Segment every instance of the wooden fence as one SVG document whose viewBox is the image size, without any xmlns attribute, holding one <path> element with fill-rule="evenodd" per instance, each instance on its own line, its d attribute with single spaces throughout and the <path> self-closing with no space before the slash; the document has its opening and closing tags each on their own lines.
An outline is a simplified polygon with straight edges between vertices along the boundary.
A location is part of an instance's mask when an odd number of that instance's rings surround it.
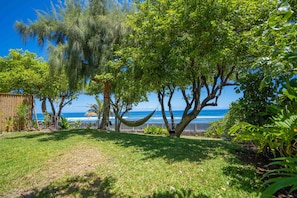
<svg viewBox="0 0 297 198">
<path fill-rule="evenodd" d="M 32 120 L 32 114 L 33 100 L 33 96 L 24 95 L 16 94 L 6 94 L 0 93 L 0 131 L 5 131 L 6 129 L 6 123 L 8 118 L 16 117 L 17 115 L 16 107 L 21 104 L 25 104 L 29 106 L 30 111 L 29 114 L 29 120 Z"/>
</svg>

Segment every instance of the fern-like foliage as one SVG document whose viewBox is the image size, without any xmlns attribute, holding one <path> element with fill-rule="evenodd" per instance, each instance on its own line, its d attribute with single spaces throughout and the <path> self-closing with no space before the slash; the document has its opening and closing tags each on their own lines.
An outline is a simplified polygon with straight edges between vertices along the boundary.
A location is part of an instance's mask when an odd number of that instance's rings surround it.
<svg viewBox="0 0 297 198">
<path fill-rule="evenodd" d="M 273 197 L 278 191 L 282 190 L 287 189 L 287 196 L 290 197 L 296 197 L 297 195 L 297 157 L 284 157 L 280 158 L 276 158 L 268 165 L 271 166 L 276 166 L 280 167 L 278 169 L 274 169 L 264 175 L 263 179 L 267 179 L 268 177 L 268 180 L 264 182 L 263 188 L 264 190 L 262 193 L 261 197 L 264 198 Z"/>
<path fill-rule="evenodd" d="M 279 114 L 278 116 L 273 118 L 273 123 L 268 125 L 260 126 L 253 125 L 245 122 L 242 122 L 236 125 L 231 128 L 229 133 L 234 137 L 234 140 L 243 141 L 252 141 L 255 145 L 259 147 L 259 152 L 266 152 L 267 148 L 276 156 L 278 155 L 283 156 L 293 156 L 297 154 L 297 141 L 296 143 L 297 135 L 297 115 L 293 115 L 287 114 L 285 117 L 284 114 Z"/>
</svg>

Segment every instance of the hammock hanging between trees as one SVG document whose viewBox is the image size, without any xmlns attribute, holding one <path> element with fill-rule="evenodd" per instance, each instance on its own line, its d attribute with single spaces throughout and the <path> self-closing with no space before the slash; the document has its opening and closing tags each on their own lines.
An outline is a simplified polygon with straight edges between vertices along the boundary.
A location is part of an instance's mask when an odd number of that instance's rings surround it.
<svg viewBox="0 0 297 198">
<path fill-rule="evenodd" d="M 118 119 L 125 125 L 131 127 L 135 127 L 140 126 L 144 124 L 146 122 L 152 117 L 156 110 L 156 109 L 148 115 L 145 117 L 139 120 L 133 121 L 126 120 L 121 117 L 115 109 L 114 107 L 114 111 L 115 115 L 117 118 Z"/>
</svg>

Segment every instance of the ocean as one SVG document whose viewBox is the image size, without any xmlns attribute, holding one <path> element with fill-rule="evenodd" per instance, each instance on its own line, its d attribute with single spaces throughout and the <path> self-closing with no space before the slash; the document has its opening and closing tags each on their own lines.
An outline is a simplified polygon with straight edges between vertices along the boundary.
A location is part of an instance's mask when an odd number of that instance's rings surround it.
<svg viewBox="0 0 297 198">
<path fill-rule="evenodd" d="M 213 122 L 223 118 L 224 116 L 228 111 L 228 109 L 222 109 L 218 110 L 202 110 L 196 119 L 195 119 L 191 122 L 192 124 L 207 123 Z M 97 121 L 97 117 L 89 117 L 85 116 L 85 112 L 76 112 L 74 113 L 64 113 L 63 112 L 62 117 L 66 118 L 68 121 L 73 122 L 78 121 L 90 123 L 94 123 Z M 138 120 L 146 116 L 152 112 L 150 111 L 131 111 L 124 116 L 124 119 L 131 120 Z M 164 123 L 161 111 L 156 111 L 152 117 L 147 123 L 148 124 L 160 124 Z M 174 110 L 175 123 L 178 123 L 182 117 L 183 110 L 177 110 L 175 112 Z M 43 114 L 39 113 L 37 115 L 39 121 L 43 121 Z M 110 120 L 113 124 L 115 119 L 114 115 L 110 115 Z M 167 116 L 169 123 L 170 121 L 170 117 L 168 111 L 166 115 Z"/>
</svg>

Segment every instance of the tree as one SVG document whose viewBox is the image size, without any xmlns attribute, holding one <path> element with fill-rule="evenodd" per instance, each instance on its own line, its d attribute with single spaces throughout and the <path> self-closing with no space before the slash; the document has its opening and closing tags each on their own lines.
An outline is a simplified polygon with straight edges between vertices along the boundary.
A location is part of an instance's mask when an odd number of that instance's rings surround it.
<svg viewBox="0 0 297 198">
<path fill-rule="evenodd" d="M 296 10 L 297 12 L 296 2 L 292 0 L 293 1 L 278 1 L 274 9 L 270 9 L 269 17 L 260 24 L 252 29 L 249 34 L 253 44 L 250 49 L 251 55 L 252 53 L 255 57 L 254 67 L 259 67 L 265 72 L 265 76 L 263 77 L 263 81 L 270 83 L 271 80 L 279 80 L 279 84 L 283 80 L 285 81 L 290 78 L 295 74 L 296 59 L 297 57 L 296 53 L 297 49 L 296 40 L 296 35 L 295 35 L 297 26 L 296 23 Z"/>
<path fill-rule="evenodd" d="M 58 121 L 60 120 L 62 113 L 63 108 L 68 105 L 72 103 L 72 101 L 76 99 L 78 94 L 78 90 L 71 90 L 70 87 L 66 74 L 64 70 L 60 71 L 62 72 L 50 72 L 50 70 L 47 74 L 49 75 L 43 77 L 44 81 L 44 82 L 40 90 L 36 95 L 37 97 L 41 98 L 44 103 L 48 101 L 50 105 L 51 113 L 50 113 L 53 119 L 53 123 L 56 128 L 58 127 Z M 42 110 L 44 114 L 49 114 L 46 108 Z"/>
<path fill-rule="evenodd" d="M 42 58 L 38 58 L 36 54 L 28 51 L 26 51 L 11 49 L 9 52 L 8 56 L 4 57 L 0 57 L 0 92 L 11 92 L 25 94 L 33 95 L 37 93 L 43 82 L 43 78 L 45 73 L 47 73 L 48 69 L 48 65 Z"/>
<path fill-rule="evenodd" d="M 119 132 L 121 124 L 122 124 L 123 116 L 131 110 L 132 110 L 133 106 L 138 104 L 138 102 L 147 101 L 147 90 L 145 85 L 141 84 L 141 82 L 135 82 L 134 80 L 136 75 L 129 63 L 128 58 L 120 50 L 115 52 L 113 60 L 112 60 L 107 63 L 109 69 L 108 73 L 104 73 L 100 75 L 96 75 L 88 88 L 88 94 L 97 94 L 100 92 L 98 88 L 102 82 L 108 82 L 111 87 L 111 102 L 115 116 L 115 130 Z"/>
<path fill-rule="evenodd" d="M 118 8 L 119 4 L 115 1 L 95 0 L 84 1 L 68 0 L 64 6 L 52 7 L 52 12 L 37 12 L 38 20 L 27 25 L 22 22 L 17 22 L 16 27 L 25 40 L 29 37 L 37 38 L 39 44 L 43 45 L 46 40 L 52 41 L 56 45 L 61 45 L 60 57 L 66 62 L 62 66 L 66 68 L 66 73 L 72 87 L 82 80 L 86 81 L 94 77 L 95 74 L 101 74 L 109 70 L 105 66 L 106 62 L 112 58 L 112 54 L 115 46 L 120 43 L 126 29 L 123 27 L 122 20 L 125 19 Z M 101 128 L 105 128 L 105 123 L 108 122 L 109 116 L 110 85 L 108 81 L 104 82 L 104 111 L 101 124 Z"/>
<path fill-rule="evenodd" d="M 42 58 L 38 58 L 36 54 L 28 51 L 26 51 L 11 49 L 8 55 L 4 57 L 0 57 L 0 92 L 5 92 L 16 93 L 35 96 L 39 91 L 39 87 L 41 87 L 43 82 L 43 76 L 47 73 L 48 69 L 48 65 Z M 29 109 L 31 115 L 33 109 Z M 24 109 L 23 113 L 27 111 Z M 19 117 L 25 117 L 24 115 Z M 11 123 L 13 121 L 10 119 Z M 31 102 L 34 104 L 34 101 Z"/>
<path fill-rule="evenodd" d="M 239 86 L 237 90 L 242 92 L 243 96 L 237 102 L 236 106 L 234 105 L 235 108 L 241 107 L 239 110 L 242 115 L 245 118 L 239 121 L 244 121 L 252 124 L 261 126 L 270 122 L 270 118 L 276 114 L 271 107 L 274 106 L 277 101 L 278 93 L 279 92 L 277 83 L 273 83 L 271 82 L 263 84 L 264 72 L 261 68 L 257 69 L 249 69 L 250 71 L 245 74 L 247 75 L 242 75 L 238 80 Z"/>
<path fill-rule="evenodd" d="M 134 54 L 133 62 L 144 82 L 151 84 L 158 93 L 162 107 L 168 92 L 170 109 L 170 98 L 175 88 L 181 90 L 185 104 L 184 112 L 181 121 L 175 127 L 176 136 L 179 137 L 185 128 L 200 112 L 205 106 L 216 106 L 223 87 L 235 84 L 230 80 L 235 79 L 235 75 L 239 68 L 246 66 L 247 55 L 244 50 L 247 48 L 245 41 L 244 33 L 250 29 L 257 23 L 256 19 L 260 14 L 262 10 L 256 9 L 252 10 L 248 9 L 249 3 L 259 6 L 260 1 L 250 1 L 247 3 L 232 1 L 182 1 L 152 0 L 139 3 L 138 8 L 138 12 L 130 17 L 129 23 L 134 32 L 130 37 L 132 41 L 133 45 L 130 50 L 130 54 Z M 270 1 L 265 1 L 262 5 L 266 5 Z M 248 18 L 253 20 L 246 21 Z"/>
<path fill-rule="evenodd" d="M 32 95 L 36 98 L 40 98 L 42 102 L 42 110 L 44 114 L 48 114 L 46 107 L 46 101 L 48 100 L 50 104 L 51 108 L 51 114 L 57 119 L 54 121 L 58 121 L 61 115 L 63 109 L 66 105 L 70 104 L 72 100 L 76 98 L 77 92 L 69 89 L 69 85 L 64 69 L 60 72 L 52 71 L 51 73 L 49 64 L 42 59 L 43 58 L 38 58 L 36 54 L 28 51 L 16 50 L 10 50 L 9 56 L 0 59 L 0 85 L 1 83 L 0 90 L 2 92 L 10 92 L 26 94 Z M 55 106 L 56 102 L 59 105 L 57 110 Z M 53 123 L 57 126 L 57 122 Z"/>
</svg>

